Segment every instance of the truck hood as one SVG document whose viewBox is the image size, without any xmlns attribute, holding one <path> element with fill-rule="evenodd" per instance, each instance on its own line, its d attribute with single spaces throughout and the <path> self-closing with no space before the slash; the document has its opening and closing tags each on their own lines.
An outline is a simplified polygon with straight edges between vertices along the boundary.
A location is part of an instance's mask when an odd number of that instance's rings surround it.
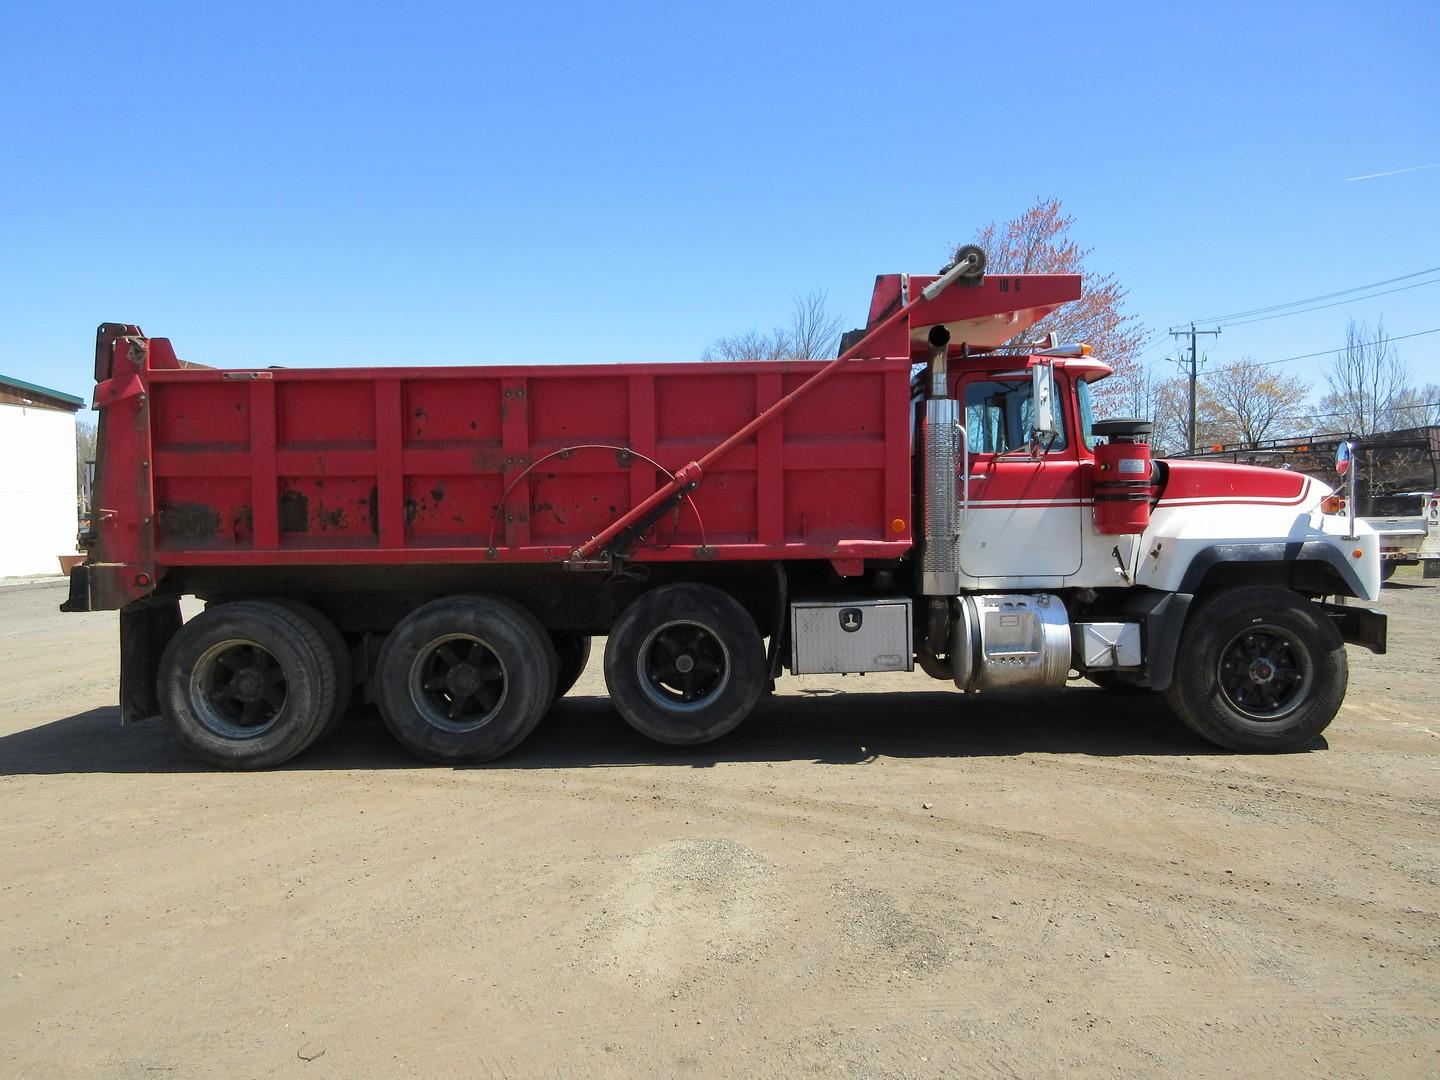
<svg viewBox="0 0 1440 1080">
<path fill-rule="evenodd" d="M 1160 506 L 1219 504 L 1230 503 L 1283 505 L 1307 510 L 1332 491 L 1326 484 L 1305 474 L 1287 470 L 1215 461 L 1166 460 L 1159 502 Z"/>
</svg>

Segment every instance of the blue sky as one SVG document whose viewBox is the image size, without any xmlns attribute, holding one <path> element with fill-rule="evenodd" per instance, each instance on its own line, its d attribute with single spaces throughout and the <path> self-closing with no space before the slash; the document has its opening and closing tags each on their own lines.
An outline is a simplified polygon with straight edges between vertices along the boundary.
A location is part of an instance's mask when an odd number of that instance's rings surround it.
<svg viewBox="0 0 1440 1080">
<path fill-rule="evenodd" d="M 1185 319 L 1284 302 L 1440 266 L 1440 167 L 1351 182 L 1345 178 L 1440 162 L 1440 3 L 1068 4 L 734 5 L 9 4 L 0 20 L 7 46 L 0 72 L 0 373 L 88 395 L 94 325 L 103 320 L 136 321 L 195 361 L 223 365 L 694 359 L 715 336 L 784 320 L 792 293 L 820 286 L 847 322 L 861 321 L 876 272 L 933 272 L 952 243 L 1044 196 L 1061 197 L 1095 263 L 1130 287 L 1130 309 L 1157 332 Z M 1348 318 L 1384 319 L 1392 335 L 1440 327 L 1440 284 L 1310 314 L 1233 328 L 1207 347 L 1213 364 L 1245 355 L 1273 359 L 1339 345 Z M 1440 333 L 1399 343 L 1418 383 L 1440 382 Z M 1318 380 L 1324 358 L 1282 366 Z"/>
</svg>

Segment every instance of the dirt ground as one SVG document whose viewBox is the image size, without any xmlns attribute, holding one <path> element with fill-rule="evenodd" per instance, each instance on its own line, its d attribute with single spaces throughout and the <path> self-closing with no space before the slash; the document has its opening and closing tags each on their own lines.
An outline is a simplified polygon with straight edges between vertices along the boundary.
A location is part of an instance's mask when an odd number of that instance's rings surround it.
<svg viewBox="0 0 1440 1080">
<path fill-rule="evenodd" d="M 792 679 L 728 740 L 688 753 L 654 746 L 629 730 L 605 701 L 597 664 L 516 755 L 490 766 L 460 771 L 417 764 L 365 715 L 282 770 L 245 776 L 207 771 L 183 756 L 161 721 L 117 725 L 115 615 L 60 616 L 60 584 L 0 586 L 0 1074 L 41 1077 L 473 1075 L 503 1077 L 1433 1076 L 1440 1072 L 1440 751 L 1440 586 L 1403 571 L 1382 602 L 1391 615 L 1389 656 L 1351 649 L 1351 695 L 1337 720 L 1313 751 L 1281 757 L 1235 757 L 1195 740 L 1152 700 L 1077 688 L 1060 694 L 963 698 L 920 676 Z"/>
</svg>

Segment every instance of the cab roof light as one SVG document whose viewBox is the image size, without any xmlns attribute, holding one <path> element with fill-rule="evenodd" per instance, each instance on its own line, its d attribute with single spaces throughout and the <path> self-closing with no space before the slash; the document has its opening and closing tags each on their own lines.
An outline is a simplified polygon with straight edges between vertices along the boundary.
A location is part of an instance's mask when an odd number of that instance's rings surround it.
<svg viewBox="0 0 1440 1080">
<path fill-rule="evenodd" d="M 1052 345 L 1038 352 L 1037 355 L 1057 357 L 1089 357 L 1093 351 L 1092 346 L 1087 343 L 1073 343 L 1061 345 Z"/>
</svg>

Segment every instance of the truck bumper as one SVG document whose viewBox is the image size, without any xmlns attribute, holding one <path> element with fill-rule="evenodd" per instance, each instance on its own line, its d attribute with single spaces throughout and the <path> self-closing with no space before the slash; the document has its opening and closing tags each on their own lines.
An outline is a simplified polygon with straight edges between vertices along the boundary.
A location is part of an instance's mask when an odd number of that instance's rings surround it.
<svg viewBox="0 0 1440 1080">
<path fill-rule="evenodd" d="M 1384 654 L 1387 650 L 1387 616 L 1377 610 L 1340 604 L 1320 603 L 1322 607 L 1339 629 L 1345 642 L 1362 646 L 1377 654 Z"/>
</svg>

